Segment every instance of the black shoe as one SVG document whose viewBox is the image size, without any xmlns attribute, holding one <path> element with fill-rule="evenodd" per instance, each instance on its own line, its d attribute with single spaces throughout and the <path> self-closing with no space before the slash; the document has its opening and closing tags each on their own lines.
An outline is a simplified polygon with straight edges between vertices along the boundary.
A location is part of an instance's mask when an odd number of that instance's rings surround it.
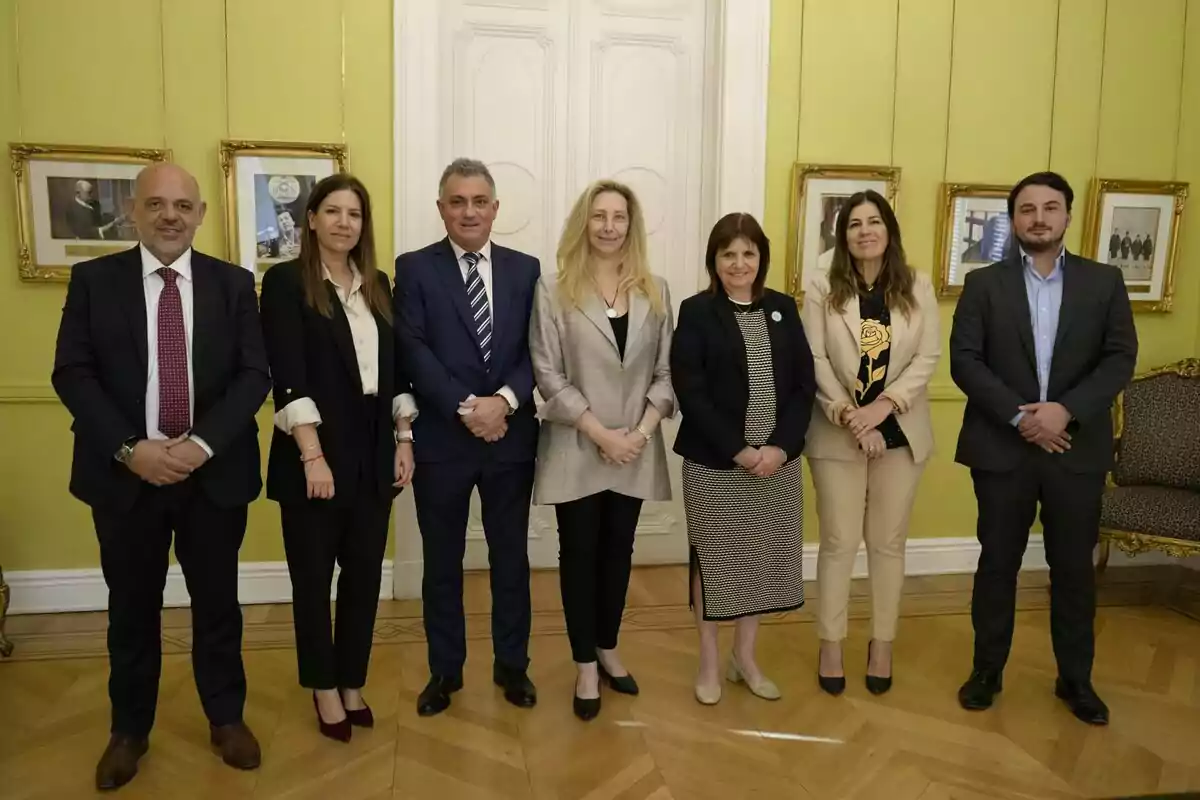
<svg viewBox="0 0 1200 800">
<path fill-rule="evenodd" d="M 1060 677 L 1056 680 L 1055 691 L 1056 696 L 1065 701 L 1075 716 L 1082 721 L 1091 725 L 1103 726 L 1109 724 L 1109 710 L 1105 703 L 1096 694 L 1090 682 L 1084 681 L 1069 681 Z"/>
<path fill-rule="evenodd" d="M 432 676 L 418 698 L 417 709 L 419 715 L 425 717 L 432 716 L 440 713 L 450 706 L 450 694 L 461 689 L 463 685 L 461 674 L 453 676 Z"/>
<path fill-rule="evenodd" d="M 832 696 L 839 696 L 844 692 L 846 685 L 846 680 L 844 676 L 840 677 L 829 677 L 818 674 L 818 682 L 821 689 Z"/>
<path fill-rule="evenodd" d="M 968 710 L 985 710 L 992 706 L 995 695 L 1002 691 L 1002 672 L 997 670 L 975 669 L 959 691 L 958 698 L 961 706 Z"/>
<path fill-rule="evenodd" d="M 615 691 L 623 694 L 635 696 L 639 694 L 639 687 L 632 675 L 628 674 L 624 676 L 616 677 L 610 674 L 601 663 L 597 660 L 598 669 L 600 677 Z"/>
<path fill-rule="evenodd" d="M 871 694 L 876 695 L 881 695 L 889 691 L 892 686 L 892 677 L 882 677 L 870 675 L 869 671 L 865 678 L 866 687 Z M 873 644 L 873 640 L 869 641 L 867 660 L 869 670 L 871 651 L 871 647 Z"/>
<path fill-rule="evenodd" d="M 573 699 L 573 710 L 575 715 L 582 721 L 589 721 L 598 716 L 601 708 L 601 699 L 599 695 L 595 698 L 586 699 L 574 694 Z"/>
<path fill-rule="evenodd" d="M 528 677 L 525 670 L 518 670 L 496 663 L 493 669 L 493 679 L 495 684 L 504 690 L 505 699 L 515 706 L 523 708 L 531 708 L 535 706 L 537 701 L 536 689 Z"/>
</svg>

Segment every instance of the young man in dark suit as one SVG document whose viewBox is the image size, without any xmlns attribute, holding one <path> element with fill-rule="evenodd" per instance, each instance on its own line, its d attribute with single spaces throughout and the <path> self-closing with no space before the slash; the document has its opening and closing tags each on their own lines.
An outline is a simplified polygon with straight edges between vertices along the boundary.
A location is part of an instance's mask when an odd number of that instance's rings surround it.
<svg viewBox="0 0 1200 800">
<path fill-rule="evenodd" d="M 431 677 L 418 699 L 418 714 L 435 715 L 449 707 L 451 693 L 461 688 L 466 651 L 462 569 L 471 491 L 479 488 L 491 573 L 494 660 L 493 677 L 509 702 L 523 708 L 536 704 L 536 690 L 527 676 L 530 623 L 528 521 L 538 434 L 528 336 L 534 289 L 541 272 L 537 258 L 491 243 L 490 234 L 498 209 L 493 178 L 482 162 L 459 158 L 443 172 L 437 204 L 448 238 L 397 258 L 395 300 L 398 347 L 421 412 L 412 425 L 416 466 L 413 482 L 414 500 L 423 543 L 424 574 L 422 592 Z"/>
<path fill-rule="evenodd" d="M 245 770 L 260 764 L 260 747 L 242 719 L 246 685 L 241 656 L 242 619 L 238 599 L 238 553 L 245 532 L 248 505 L 262 488 L 255 416 L 271 386 L 251 273 L 192 250 L 192 239 L 206 212 L 195 179 L 178 165 L 160 164 L 145 168 L 137 179 L 134 215 L 141 243 L 133 249 L 74 266 L 59 329 L 52 382 L 72 417 L 75 437 L 70 491 L 91 507 L 109 596 L 111 739 L 95 771 L 97 789 L 114 789 L 133 779 L 154 722 L 161 662 L 160 615 L 172 536 L 191 598 L 194 674 L 213 742 L 227 764 Z"/>
<path fill-rule="evenodd" d="M 1019 249 L 1006 260 L 969 273 L 956 309 L 950 342 L 952 379 L 968 397 L 955 460 L 970 468 L 978 504 L 977 534 L 982 548 L 975 579 L 972 612 L 975 635 L 974 669 L 958 694 L 962 707 L 974 710 L 989 708 L 1000 689 L 1013 634 L 1016 583 L 1031 525 L 1040 505 L 1046 557 L 1051 569 L 1051 632 L 1059 672 L 1055 692 L 1083 722 L 1107 725 L 1108 709 L 1092 688 L 1095 594 L 1092 554 L 1098 535 L 1101 496 L 1113 453 L 1110 407 L 1133 374 L 1137 351 L 1137 338 L 1127 292 L 1119 269 L 1080 258 L 1064 250 L 1063 237 L 1069 221 L 1074 192 L 1062 176 L 1048 172 L 1028 176 L 1013 188 L 1007 203 Z"/>
</svg>

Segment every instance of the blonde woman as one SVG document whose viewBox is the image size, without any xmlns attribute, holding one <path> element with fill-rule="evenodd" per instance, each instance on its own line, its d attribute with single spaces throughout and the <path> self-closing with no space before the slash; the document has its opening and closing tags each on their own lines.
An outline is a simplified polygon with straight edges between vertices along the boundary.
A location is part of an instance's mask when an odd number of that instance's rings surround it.
<svg viewBox="0 0 1200 800">
<path fill-rule="evenodd" d="M 921 473 L 934 448 L 927 387 L 941 353 L 938 308 L 931 281 L 907 265 L 896 215 L 882 195 L 870 190 L 850 196 L 839 215 L 830 272 L 813 280 L 805 292 L 803 323 L 813 351 L 818 399 L 806 448 L 816 491 L 821 540 L 818 559 L 820 661 L 818 683 L 829 694 L 840 695 L 846 688 L 841 645 L 847 633 L 847 612 L 853 563 L 860 544 L 866 542 L 872 603 L 872 637 L 868 647 L 866 686 L 872 694 L 882 694 L 892 687 L 891 659 L 903 582 L 908 522 Z"/>
<path fill-rule="evenodd" d="M 600 678 L 618 693 L 638 694 L 638 686 L 615 652 L 629 578 L 635 530 L 643 502 L 671 499 L 665 447 L 657 429 L 661 420 L 675 413 L 668 361 L 673 323 L 667 282 L 649 272 L 645 224 L 638 200 L 627 186 L 608 180 L 592 184 L 577 200 L 564 227 L 557 252 L 557 276 L 543 275 L 537 284 L 529 338 L 535 382 L 544 400 L 533 502 L 555 507 L 560 539 L 560 573 L 562 600 L 577 676 L 572 709 L 580 719 L 590 720 L 600 712 Z"/>
</svg>

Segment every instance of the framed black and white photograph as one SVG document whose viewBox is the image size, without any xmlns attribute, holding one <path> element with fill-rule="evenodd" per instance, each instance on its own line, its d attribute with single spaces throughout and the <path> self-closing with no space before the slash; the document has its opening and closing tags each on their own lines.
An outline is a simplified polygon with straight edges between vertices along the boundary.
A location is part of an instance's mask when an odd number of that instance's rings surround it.
<svg viewBox="0 0 1200 800">
<path fill-rule="evenodd" d="M 298 257 L 300 250 L 300 239 L 305 223 L 305 208 L 314 185 L 324 177 L 347 170 L 347 148 L 339 144 L 233 141 L 223 141 L 221 145 L 221 164 L 225 180 L 226 228 L 230 260 L 253 272 L 258 280 L 270 265 Z"/>
<path fill-rule="evenodd" d="M 828 271 L 833 252 L 838 218 L 845 201 L 857 192 L 872 189 L 883 195 L 895 209 L 900 177 L 899 167 L 838 165 L 816 165 L 796 164 L 793 169 L 786 276 L 786 283 L 789 293 L 798 299 L 802 297 L 805 287 L 815 274 Z"/>
<path fill-rule="evenodd" d="M 17 211 L 19 251 L 18 266 L 20 277 L 26 280 L 68 280 L 72 266 L 76 263 L 127 249 L 139 241 L 131 216 L 137 174 L 148 164 L 169 160 L 169 150 L 33 144 L 11 144 L 10 163 L 13 171 L 18 201 Z"/>
<path fill-rule="evenodd" d="M 1121 269 L 1134 310 L 1169 311 L 1172 306 L 1179 231 L 1188 190 L 1187 183 L 1095 179 L 1089 194 L 1083 249 L 1085 256 Z"/>
<path fill-rule="evenodd" d="M 939 274 L 937 282 L 939 296 L 952 296 L 960 294 L 966 275 L 976 268 L 1000 261 L 1007 257 L 1013 245 L 1011 222 L 1007 210 L 1007 197 L 1012 187 L 998 185 L 943 183 L 941 190 L 942 195 L 937 228 L 938 266 Z"/>
</svg>

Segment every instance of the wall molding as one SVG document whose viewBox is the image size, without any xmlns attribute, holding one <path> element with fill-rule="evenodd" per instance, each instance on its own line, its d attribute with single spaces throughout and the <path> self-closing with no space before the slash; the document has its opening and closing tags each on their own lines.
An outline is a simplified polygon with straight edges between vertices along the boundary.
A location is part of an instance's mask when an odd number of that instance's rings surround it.
<svg viewBox="0 0 1200 800">
<path fill-rule="evenodd" d="M 106 610 L 108 602 L 107 588 L 100 568 L 85 569 L 6 571 L 5 578 L 11 589 L 11 614 L 27 614 L 96 611 Z M 289 603 L 292 598 L 292 589 L 286 561 L 271 562 L 246 562 L 239 565 L 239 599 L 242 605 Z M 164 607 L 190 607 L 190 599 L 181 569 L 177 563 L 169 568 L 164 593 Z M 391 599 L 393 595 L 393 566 L 391 560 L 384 560 L 380 599 Z M 336 581 L 341 569 L 336 569 L 330 599 L 336 599 Z"/>
</svg>

